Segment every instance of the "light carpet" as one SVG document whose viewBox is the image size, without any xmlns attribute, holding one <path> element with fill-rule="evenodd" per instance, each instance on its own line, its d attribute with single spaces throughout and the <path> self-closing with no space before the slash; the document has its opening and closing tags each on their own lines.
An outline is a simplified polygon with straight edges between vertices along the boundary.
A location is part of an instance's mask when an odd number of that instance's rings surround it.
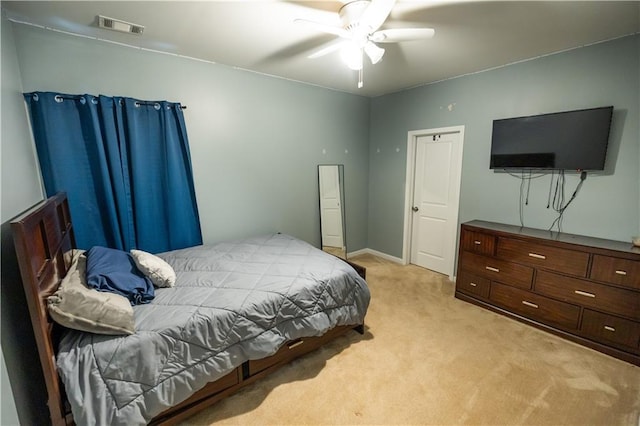
<svg viewBox="0 0 640 426">
<path fill-rule="evenodd" d="M 454 298 L 454 285 L 444 276 L 413 265 L 403 266 L 368 255 L 351 259 L 367 268 L 367 278 L 372 295 L 364 336 L 353 332 L 286 366 L 254 384 L 189 419 L 184 425 L 289 425 L 294 424 L 341 425 L 478 424 L 501 425 L 619 425 L 640 426 L 640 368 L 459 300 Z"/>
</svg>

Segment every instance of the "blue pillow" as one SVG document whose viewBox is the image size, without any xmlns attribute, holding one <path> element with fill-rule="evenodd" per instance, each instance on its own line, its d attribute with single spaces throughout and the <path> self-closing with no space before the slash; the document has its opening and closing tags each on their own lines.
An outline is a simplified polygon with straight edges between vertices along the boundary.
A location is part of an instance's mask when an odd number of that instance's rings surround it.
<svg viewBox="0 0 640 426">
<path fill-rule="evenodd" d="M 153 284 L 136 266 L 133 258 L 128 252 L 94 245 L 86 254 L 87 263 L 86 276 L 88 286 L 99 291 L 116 293 L 128 298 L 132 305 L 149 303 L 155 297 Z"/>
</svg>

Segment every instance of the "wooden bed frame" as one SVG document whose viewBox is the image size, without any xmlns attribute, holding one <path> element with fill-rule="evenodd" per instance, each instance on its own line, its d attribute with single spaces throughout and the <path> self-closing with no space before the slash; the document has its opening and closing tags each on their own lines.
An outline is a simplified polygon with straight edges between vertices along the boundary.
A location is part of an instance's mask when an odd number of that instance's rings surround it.
<svg viewBox="0 0 640 426">
<path fill-rule="evenodd" d="M 57 371 L 55 360 L 57 346 L 63 327 L 52 321 L 47 311 L 47 297 L 55 292 L 70 265 L 64 254 L 76 245 L 66 193 L 60 193 L 37 204 L 13 220 L 11 224 L 19 266 L 48 394 L 48 406 L 52 425 L 74 425 L 69 404 Z M 353 329 L 363 335 L 364 325 L 352 326 L 340 326 L 330 330 L 323 336 L 299 339 L 288 342 L 275 354 L 267 358 L 246 362 L 222 378 L 210 383 L 183 402 L 165 411 L 152 419 L 151 424 L 174 424 L 234 393 L 294 359 Z M 348 261 L 364 279 L 367 272 L 364 268 Z"/>
</svg>

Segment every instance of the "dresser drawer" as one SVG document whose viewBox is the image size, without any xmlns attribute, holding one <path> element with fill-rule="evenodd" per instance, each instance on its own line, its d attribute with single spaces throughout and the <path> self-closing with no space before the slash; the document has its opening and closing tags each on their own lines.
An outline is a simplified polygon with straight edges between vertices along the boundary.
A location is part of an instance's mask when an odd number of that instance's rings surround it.
<svg viewBox="0 0 640 426">
<path fill-rule="evenodd" d="M 526 291 L 497 283 L 491 283 L 490 299 L 497 304 L 513 312 L 524 316 L 547 324 L 560 326 L 566 329 L 577 329 L 580 311 L 579 307 L 571 304 L 558 301 Z"/>
<path fill-rule="evenodd" d="M 205 386 L 195 393 L 187 400 L 172 407 L 162 413 L 162 416 L 173 412 L 174 413 L 192 404 L 194 400 L 199 401 L 212 396 L 230 388 L 240 382 L 242 368 L 238 367 L 230 373 L 215 381 L 207 383 Z"/>
<path fill-rule="evenodd" d="M 501 258 L 507 259 L 561 272 L 572 275 L 586 277 L 587 268 L 589 257 L 589 253 L 555 247 L 509 238 L 499 238 L 497 249 L 497 256 Z"/>
<path fill-rule="evenodd" d="M 624 286 L 640 290 L 640 261 L 636 261 L 601 255 L 594 255 L 590 276 L 592 279 Z"/>
<path fill-rule="evenodd" d="M 250 376 L 277 364 L 283 364 L 305 353 L 304 349 L 308 344 L 308 339 L 297 339 L 295 340 L 286 342 L 274 355 L 261 359 L 248 361 L 248 371 Z"/>
<path fill-rule="evenodd" d="M 536 292 L 558 299 L 607 312 L 614 313 L 640 321 L 640 293 L 628 290 L 608 286 L 574 278 L 563 276 L 545 271 L 538 271 L 534 287 Z"/>
<path fill-rule="evenodd" d="M 350 324 L 349 326 L 338 326 L 328 331 L 322 336 L 305 337 L 286 342 L 274 355 L 264 358 L 256 360 L 251 360 L 247 362 L 247 377 L 254 375 L 273 366 L 284 364 L 309 352 L 319 347 L 340 335 L 356 327 Z"/>
<path fill-rule="evenodd" d="M 583 315 L 581 330 L 584 334 L 598 341 L 609 342 L 618 346 L 623 346 L 637 351 L 640 347 L 640 323 L 635 322 L 616 317 L 585 309 Z"/>
<path fill-rule="evenodd" d="M 456 279 L 456 286 L 457 290 L 486 299 L 489 297 L 490 280 L 475 274 L 466 271 L 462 271 L 460 275 Z"/>
<path fill-rule="evenodd" d="M 479 255 L 463 251 L 461 260 L 463 268 L 494 281 L 499 281 L 503 283 L 524 289 L 530 289 L 533 275 L 533 269 L 526 266 L 502 260 Z"/>
<path fill-rule="evenodd" d="M 495 245 L 496 237 L 493 235 L 474 231 L 464 230 L 462 236 L 462 248 L 465 250 L 484 255 L 493 256 L 495 252 Z"/>
</svg>

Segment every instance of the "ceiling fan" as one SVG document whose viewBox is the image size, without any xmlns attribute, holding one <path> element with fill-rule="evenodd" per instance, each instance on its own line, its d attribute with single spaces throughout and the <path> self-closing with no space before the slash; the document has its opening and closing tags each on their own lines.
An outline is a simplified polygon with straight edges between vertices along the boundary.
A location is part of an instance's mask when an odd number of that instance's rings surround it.
<svg viewBox="0 0 640 426">
<path fill-rule="evenodd" d="M 342 25 L 341 27 L 328 25 L 304 19 L 295 19 L 296 23 L 304 24 L 322 32 L 338 36 L 337 39 L 308 56 L 310 58 L 317 58 L 339 50 L 344 61 L 350 68 L 359 72 L 358 88 L 363 87 L 363 56 L 367 56 L 373 65 L 378 63 L 386 51 L 376 43 L 391 43 L 432 38 L 435 32 L 433 28 L 414 28 L 380 29 L 390 14 L 397 0 L 353 0 L 343 5 L 338 12 Z"/>
</svg>

